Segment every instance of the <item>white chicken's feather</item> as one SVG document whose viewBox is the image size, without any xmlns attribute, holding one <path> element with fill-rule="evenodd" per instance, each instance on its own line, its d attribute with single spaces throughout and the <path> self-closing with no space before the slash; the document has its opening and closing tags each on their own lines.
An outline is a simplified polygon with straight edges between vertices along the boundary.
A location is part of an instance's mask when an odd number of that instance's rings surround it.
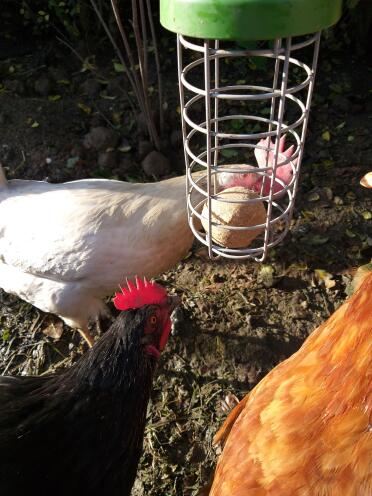
<svg viewBox="0 0 372 496">
<path fill-rule="evenodd" d="M 138 184 L 102 179 L 82 180 L 60 184 L 52 184 L 36 181 L 13 180 L 8 182 L 8 187 L 0 188 L 0 285 L 4 290 L 18 295 L 42 310 L 58 314 L 70 325 L 77 327 L 85 326 L 90 317 L 95 317 L 103 308 L 102 298 L 112 293 L 128 278 L 139 276 L 153 277 L 169 269 L 183 257 L 192 244 L 193 236 L 188 226 L 185 201 L 185 177 L 178 177 L 156 183 Z"/>
</svg>

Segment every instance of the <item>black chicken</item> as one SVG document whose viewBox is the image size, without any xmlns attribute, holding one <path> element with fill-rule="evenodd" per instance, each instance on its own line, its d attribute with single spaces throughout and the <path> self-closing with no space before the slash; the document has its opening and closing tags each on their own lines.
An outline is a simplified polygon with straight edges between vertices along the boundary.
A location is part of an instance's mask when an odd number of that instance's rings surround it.
<svg viewBox="0 0 372 496">
<path fill-rule="evenodd" d="M 128 288 L 116 295 L 114 302 L 117 308 L 124 310 L 105 334 L 75 365 L 60 374 L 41 377 L 0 377 L 0 492 L 1 496 L 28 494 L 48 495 L 126 496 L 131 492 L 142 450 L 146 413 L 154 372 L 158 358 L 167 341 L 171 327 L 170 316 L 178 301 L 177 297 L 169 297 L 160 285 L 137 279 L 137 287 L 128 282 Z"/>
</svg>

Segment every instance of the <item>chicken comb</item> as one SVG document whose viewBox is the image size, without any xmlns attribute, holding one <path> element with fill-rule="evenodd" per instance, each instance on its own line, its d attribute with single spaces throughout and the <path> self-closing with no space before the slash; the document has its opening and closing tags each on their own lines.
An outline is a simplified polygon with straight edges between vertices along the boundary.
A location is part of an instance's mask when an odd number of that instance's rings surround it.
<svg viewBox="0 0 372 496">
<path fill-rule="evenodd" d="M 114 306 L 119 310 L 135 309 L 146 305 L 159 304 L 167 297 L 167 293 L 164 287 L 152 281 L 148 281 L 144 277 L 142 281 L 137 275 L 135 278 L 135 284 L 127 279 L 127 288 L 121 288 L 121 293 L 115 293 L 115 297 L 113 299 Z"/>
</svg>

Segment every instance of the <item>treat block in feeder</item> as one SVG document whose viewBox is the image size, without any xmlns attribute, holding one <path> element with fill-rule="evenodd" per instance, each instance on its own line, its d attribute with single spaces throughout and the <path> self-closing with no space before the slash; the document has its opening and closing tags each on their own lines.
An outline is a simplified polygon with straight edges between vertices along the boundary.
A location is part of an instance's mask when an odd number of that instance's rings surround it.
<svg viewBox="0 0 372 496">
<path fill-rule="evenodd" d="M 211 198 L 211 204 L 212 238 L 213 242 L 225 248 L 244 248 L 249 246 L 254 239 L 264 231 L 264 227 L 254 227 L 265 224 L 267 214 L 263 203 L 259 198 L 258 194 L 248 189 L 241 187 L 232 187 L 220 192 L 218 196 L 221 200 Z M 202 224 L 207 234 L 209 230 L 209 212 L 207 203 L 205 203 L 202 212 Z M 254 229 L 234 229 L 234 227 L 245 227 Z M 246 200 L 258 199 L 257 201 L 247 203 Z"/>
</svg>

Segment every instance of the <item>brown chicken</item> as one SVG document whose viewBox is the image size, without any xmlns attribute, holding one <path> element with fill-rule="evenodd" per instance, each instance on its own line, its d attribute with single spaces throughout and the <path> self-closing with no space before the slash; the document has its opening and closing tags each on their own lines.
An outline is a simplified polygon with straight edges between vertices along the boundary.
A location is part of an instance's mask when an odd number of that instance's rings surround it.
<svg viewBox="0 0 372 496">
<path fill-rule="evenodd" d="M 372 272 L 365 272 L 364 279 L 355 294 L 345 303 L 307 339 L 299 351 L 273 369 L 233 410 L 214 440 L 225 445 L 219 460 L 209 496 L 367 496 L 372 494 L 372 424 L 371 420 L 372 404 L 371 390 L 372 332 Z"/>
</svg>

